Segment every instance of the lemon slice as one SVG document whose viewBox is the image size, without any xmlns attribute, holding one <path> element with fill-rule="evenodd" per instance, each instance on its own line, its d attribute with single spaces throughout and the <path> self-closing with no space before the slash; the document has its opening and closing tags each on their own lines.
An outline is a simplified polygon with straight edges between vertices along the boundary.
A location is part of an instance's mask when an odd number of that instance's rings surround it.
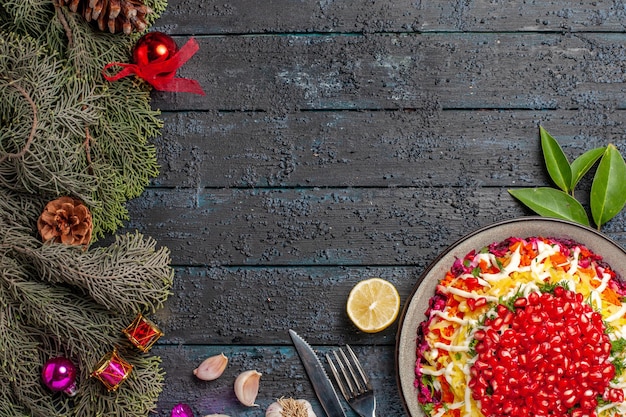
<svg viewBox="0 0 626 417">
<path fill-rule="evenodd" d="M 371 333 L 379 332 L 390 326 L 396 319 L 400 310 L 400 297 L 394 285 L 387 281 L 380 278 L 371 278 L 357 283 L 350 292 L 347 302 L 347 313 L 350 319 L 358 329 L 364 332 Z"/>
</svg>

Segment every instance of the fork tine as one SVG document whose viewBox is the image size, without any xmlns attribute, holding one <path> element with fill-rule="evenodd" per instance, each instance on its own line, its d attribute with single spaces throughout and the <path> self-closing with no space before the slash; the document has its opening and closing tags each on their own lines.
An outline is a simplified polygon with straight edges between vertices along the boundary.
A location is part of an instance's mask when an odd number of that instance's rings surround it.
<svg viewBox="0 0 626 417">
<path fill-rule="evenodd" d="M 348 367 L 350 375 L 355 376 L 343 351 L 340 347 L 339 352 L 335 351 L 333 352 L 338 364 L 341 371 L 341 375 L 343 376 L 343 380 L 348 386 L 350 392 L 350 396 L 352 397 L 356 396 L 359 391 L 358 382 L 353 378 L 351 378 L 346 370 L 346 366 Z M 356 387 L 352 386 L 357 383 Z"/>
<path fill-rule="evenodd" d="M 326 358 L 336 382 L 344 398 L 360 417 L 375 417 L 376 405 L 376 399 L 368 378 L 361 364 L 356 355 L 350 346 L 346 345 L 348 356 L 342 348 L 332 351 L 332 355 L 327 353 Z"/>
<path fill-rule="evenodd" d="M 340 390 L 343 396 L 347 401 L 350 397 L 347 392 L 342 381 L 337 369 L 334 364 L 331 358 L 328 354 L 326 354 L 326 358 L 328 363 L 329 363 L 331 370 L 331 371 Z"/>
<path fill-rule="evenodd" d="M 351 357 L 367 389 L 371 389 L 371 385 L 369 380 L 357 357 L 352 349 L 349 345 L 346 345 L 347 350 L 348 350 Z"/>
<path fill-rule="evenodd" d="M 353 395 L 360 393 L 362 393 L 364 389 L 358 379 L 352 366 L 351 362 L 346 355 L 344 351 L 340 347 L 339 352 L 342 357 L 343 361 L 347 368 L 351 377 L 351 381 L 357 386 L 352 391 Z M 344 377 L 349 380 L 347 373 L 343 369 Z"/>
</svg>

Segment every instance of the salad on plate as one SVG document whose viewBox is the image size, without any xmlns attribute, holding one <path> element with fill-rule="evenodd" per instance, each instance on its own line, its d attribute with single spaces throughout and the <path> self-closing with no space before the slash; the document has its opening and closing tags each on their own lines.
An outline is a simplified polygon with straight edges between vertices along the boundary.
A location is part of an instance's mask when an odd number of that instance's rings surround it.
<svg viewBox="0 0 626 417">
<path fill-rule="evenodd" d="M 572 240 L 537 237 L 511 237 L 458 258 L 437 285 L 426 312 L 426 318 L 417 328 L 415 383 L 419 402 L 427 416 L 435 417 L 552 416 L 587 416 L 608 417 L 626 415 L 625 391 L 626 387 L 626 284 L 600 256 L 581 244 Z"/>
</svg>

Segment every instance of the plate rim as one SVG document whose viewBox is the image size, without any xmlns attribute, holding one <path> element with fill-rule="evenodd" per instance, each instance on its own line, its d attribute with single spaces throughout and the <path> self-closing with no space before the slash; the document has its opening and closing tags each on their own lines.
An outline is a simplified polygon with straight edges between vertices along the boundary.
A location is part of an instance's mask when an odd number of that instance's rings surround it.
<svg viewBox="0 0 626 417">
<path fill-rule="evenodd" d="M 555 218 L 536 216 L 525 216 L 516 218 L 498 221 L 479 228 L 463 236 L 455 241 L 436 256 L 419 276 L 405 302 L 399 318 L 394 351 L 396 384 L 405 413 L 411 417 L 423 417 L 427 415 L 422 412 L 416 399 L 410 404 L 416 404 L 419 410 L 418 414 L 413 413 L 404 390 L 402 377 L 407 371 L 401 372 L 401 359 L 403 355 L 401 344 L 405 337 L 410 337 L 404 333 L 411 331 L 416 334 L 417 324 L 410 326 L 406 324 L 407 316 L 414 304 L 416 295 L 422 285 L 435 268 L 446 258 L 454 255 L 463 256 L 472 249 L 480 250 L 480 247 L 472 247 L 464 253 L 454 254 L 454 250 L 463 247 L 464 243 L 478 239 L 483 235 L 487 236 L 493 233 L 504 233 L 509 230 L 533 223 L 533 227 L 538 227 L 540 222 L 553 227 L 558 226 L 564 229 L 581 234 L 586 234 L 600 242 L 601 241 L 613 247 L 610 255 L 626 256 L 626 249 L 608 236 L 597 230 L 571 221 Z M 622 277 L 626 279 L 626 267 L 607 261 Z M 414 358 L 410 368 L 413 375 L 416 355 L 413 348 L 412 353 L 408 356 Z M 549 237 L 559 237 L 549 231 L 542 236 Z M 588 242 L 578 242 L 588 247 Z M 605 254 L 598 252 L 604 260 Z M 483 246 L 492 243 L 487 241 Z M 540 234 L 536 233 L 524 237 Z M 506 236 L 499 240 L 510 237 Z"/>
</svg>

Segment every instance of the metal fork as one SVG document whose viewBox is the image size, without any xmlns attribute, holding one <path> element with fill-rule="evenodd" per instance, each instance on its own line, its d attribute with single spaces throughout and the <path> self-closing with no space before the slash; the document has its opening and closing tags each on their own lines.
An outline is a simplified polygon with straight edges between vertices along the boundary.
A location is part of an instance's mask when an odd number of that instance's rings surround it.
<svg viewBox="0 0 626 417">
<path fill-rule="evenodd" d="M 334 360 L 337 364 L 338 368 L 335 365 L 330 355 L 326 353 L 326 358 L 339 388 L 343 396 L 350 406 L 362 417 L 375 417 L 376 405 L 375 395 L 369 380 L 358 359 L 349 345 L 345 345 L 350 357 L 350 360 L 342 348 L 337 351 L 333 351 Z"/>
</svg>

